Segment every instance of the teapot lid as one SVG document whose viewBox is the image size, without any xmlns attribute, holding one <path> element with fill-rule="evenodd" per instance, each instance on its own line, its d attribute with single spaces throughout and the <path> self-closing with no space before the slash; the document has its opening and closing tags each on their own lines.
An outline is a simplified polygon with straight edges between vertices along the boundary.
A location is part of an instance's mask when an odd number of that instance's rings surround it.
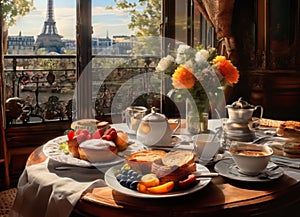
<svg viewBox="0 0 300 217">
<path fill-rule="evenodd" d="M 158 113 L 155 111 L 158 110 L 154 107 L 151 108 L 151 113 L 148 114 L 142 118 L 142 121 L 155 122 L 166 122 L 167 120 L 166 116 L 164 114 Z"/>
<path fill-rule="evenodd" d="M 253 107 L 253 106 L 246 101 L 242 100 L 242 98 L 241 96 L 238 100 L 238 101 L 233 102 L 232 104 L 227 106 L 228 107 L 230 107 L 236 109 L 249 109 Z"/>
</svg>

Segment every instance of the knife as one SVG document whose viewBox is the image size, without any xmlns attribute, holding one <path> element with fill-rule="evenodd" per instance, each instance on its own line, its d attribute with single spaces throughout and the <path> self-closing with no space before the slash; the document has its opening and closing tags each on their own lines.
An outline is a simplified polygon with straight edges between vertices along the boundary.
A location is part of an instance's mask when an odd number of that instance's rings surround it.
<svg viewBox="0 0 300 217">
<path fill-rule="evenodd" d="M 219 176 L 219 174 L 214 172 L 209 172 L 197 171 L 192 173 L 196 175 L 196 178 L 209 177 L 215 177 Z"/>
</svg>

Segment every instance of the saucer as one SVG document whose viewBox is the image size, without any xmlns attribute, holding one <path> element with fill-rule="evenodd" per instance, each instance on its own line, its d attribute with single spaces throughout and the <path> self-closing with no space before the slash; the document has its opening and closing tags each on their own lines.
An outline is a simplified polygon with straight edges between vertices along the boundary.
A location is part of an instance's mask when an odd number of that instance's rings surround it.
<svg viewBox="0 0 300 217">
<path fill-rule="evenodd" d="M 221 176 L 234 180 L 250 182 L 267 182 L 275 180 L 281 177 L 284 173 L 283 169 L 276 164 L 272 162 L 269 162 L 266 169 L 257 175 L 253 176 L 244 174 L 239 171 L 239 169 L 235 163 L 233 159 L 229 158 L 231 159 L 226 159 L 222 160 L 217 163 L 216 163 L 214 168 L 216 172 L 218 172 Z"/>
</svg>

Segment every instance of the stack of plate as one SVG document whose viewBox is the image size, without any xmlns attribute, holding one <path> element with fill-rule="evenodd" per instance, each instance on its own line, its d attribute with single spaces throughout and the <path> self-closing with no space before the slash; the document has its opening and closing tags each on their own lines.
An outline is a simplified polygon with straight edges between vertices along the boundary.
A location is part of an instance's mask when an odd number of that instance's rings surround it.
<svg viewBox="0 0 300 217">
<path fill-rule="evenodd" d="M 224 129 L 226 138 L 227 139 L 234 141 L 239 141 L 248 142 L 253 140 L 255 136 L 255 133 L 250 130 L 248 124 L 249 123 L 240 123 L 232 122 L 228 121 L 225 125 Z"/>
</svg>

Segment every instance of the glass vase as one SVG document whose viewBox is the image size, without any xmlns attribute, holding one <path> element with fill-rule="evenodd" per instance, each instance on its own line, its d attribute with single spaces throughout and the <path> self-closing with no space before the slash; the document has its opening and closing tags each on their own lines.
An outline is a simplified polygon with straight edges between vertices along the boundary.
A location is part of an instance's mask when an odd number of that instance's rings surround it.
<svg viewBox="0 0 300 217">
<path fill-rule="evenodd" d="M 194 99 L 186 98 L 186 130 L 191 134 L 197 134 L 202 133 L 208 130 L 208 100 L 202 99 Z"/>
</svg>

